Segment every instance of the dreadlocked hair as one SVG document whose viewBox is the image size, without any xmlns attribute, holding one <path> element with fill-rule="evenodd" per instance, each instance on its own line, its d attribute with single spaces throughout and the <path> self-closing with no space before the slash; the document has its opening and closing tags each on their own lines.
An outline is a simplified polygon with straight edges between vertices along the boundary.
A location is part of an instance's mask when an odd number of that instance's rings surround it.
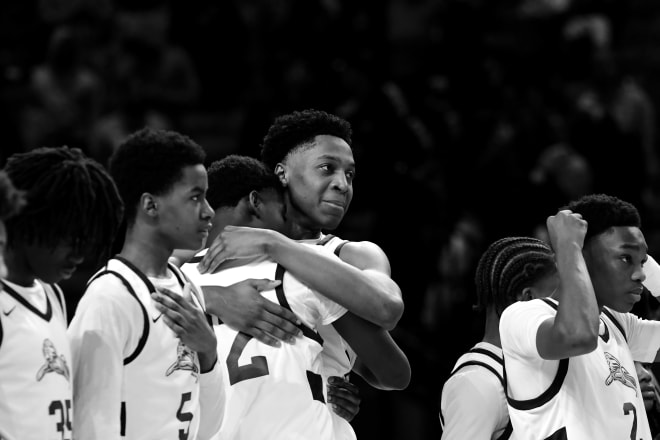
<svg viewBox="0 0 660 440">
<path fill-rule="evenodd" d="M 276 118 L 264 138 L 261 147 L 261 159 L 270 169 L 274 169 L 277 164 L 282 162 L 292 151 L 310 144 L 317 135 L 328 135 L 342 138 L 350 147 L 352 132 L 350 123 L 340 117 L 318 110 L 309 109 L 301 111 L 296 111 Z"/>
<path fill-rule="evenodd" d="M 609 195 L 603 194 L 590 194 L 569 203 L 564 209 L 569 209 L 575 213 L 579 213 L 588 224 L 585 241 L 594 236 L 601 234 L 612 227 L 625 226 L 631 226 L 641 228 L 641 219 L 636 207 L 630 203 Z"/>
<path fill-rule="evenodd" d="M 505 308 L 517 300 L 517 296 L 524 288 L 529 287 L 547 275 L 556 271 L 553 251 L 548 244 L 538 239 L 526 237 L 507 237 L 496 241 L 490 245 L 481 257 L 478 264 L 475 277 L 477 300 L 476 310 L 483 311 L 493 306 L 499 316 Z"/>
<path fill-rule="evenodd" d="M 162 130 L 149 128 L 143 128 L 127 137 L 118 148 L 110 159 L 110 172 L 115 181 L 124 203 L 126 212 L 125 217 L 128 224 L 132 223 L 136 218 L 138 206 L 142 194 L 146 192 L 156 195 L 166 194 L 182 177 L 185 166 L 204 165 L 205 155 L 203 148 L 188 137 L 175 131 Z"/>
<path fill-rule="evenodd" d="M 252 157 L 236 155 L 229 155 L 221 160 L 213 162 L 207 170 L 209 186 L 206 199 L 214 210 L 223 207 L 235 207 L 241 199 L 249 195 L 251 191 L 259 191 L 267 188 L 271 188 L 277 191 L 281 191 L 282 187 L 277 176 L 260 161 Z"/>
<path fill-rule="evenodd" d="M 25 204 L 25 200 L 23 192 L 16 189 L 5 171 L 0 171 L 0 220 L 5 220 L 17 214 Z"/>
<path fill-rule="evenodd" d="M 121 221 L 123 212 L 123 206 L 116 187 L 111 178 L 101 164 L 85 156 L 80 149 L 64 147 L 54 148 L 43 147 L 26 153 L 15 154 L 8 159 L 5 170 L 14 185 L 26 194 L 27 204 L 19 215 L 9 219 L 7 225 L 10 246 L 18 242 L 43 246 L 54 247 L 64 243 L 71 245 L 84 254 L 101 259 L 107 257 Z"/>
</svg>

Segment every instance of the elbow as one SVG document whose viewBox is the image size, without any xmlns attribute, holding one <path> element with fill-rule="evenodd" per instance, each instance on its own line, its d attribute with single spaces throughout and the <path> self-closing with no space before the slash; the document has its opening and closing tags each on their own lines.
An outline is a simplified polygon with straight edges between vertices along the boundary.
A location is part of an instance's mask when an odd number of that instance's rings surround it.
<svg viewBox="0 0 660 440">
<path fill-rule="evenodd" d="M 596 349 L 598 344 L 598 331 L 593 331 L 585 329 L 584 331 L 571 333 L 572 334 L 564 334 L 563 337 L 564 345 L 571 357 L 590 353 Z"/>
<path fill-rule="evenodd" d="M 378 324 L 384 329 L 389 331 L 395 328 L 403 314 L 404 308 L 403 300 L 399 297 L 395 298 L 390 298 L 383 303 L 379 315 L 379 320 Z"/>
<path fill-rule="evenodd" d="M 384 381 L 382 381 L 382 389 L 387 390 L 402 390 L 406 389 L 409 385 L 411 380 L 411 371 L 410 366 L 407 362 L 399 368 Z"/>
</svg>

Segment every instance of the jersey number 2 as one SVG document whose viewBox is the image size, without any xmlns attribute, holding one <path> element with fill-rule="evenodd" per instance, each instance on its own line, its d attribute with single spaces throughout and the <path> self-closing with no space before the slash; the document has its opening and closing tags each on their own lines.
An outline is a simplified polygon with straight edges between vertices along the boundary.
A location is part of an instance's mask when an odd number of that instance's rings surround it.
<svg viewBox="0 0 660 440">
<path fill-rule="evenodd" d="M 632 440 L 636 440 L 637 430 L 637 419 L 636 410 L 635 406 L 631 403 L 630 402 L 626 402 L 623 406 L 624 415 L 628 415 L 631 411 L 633 414 L 633 422 L 630 435 L 630 439 Z"/>
<path fill-rule="evenodd" d="M 238 361 L 246 345 L 252 337 L 239 331 L 235 338 L 226 361 L 231 386 L 242 381 L 267 375 L 269 374 L 268 364 L 265 356 L 255 356 L 251 358 L 251 363 L 241 366 L 238 365 Z"/>
</svg>

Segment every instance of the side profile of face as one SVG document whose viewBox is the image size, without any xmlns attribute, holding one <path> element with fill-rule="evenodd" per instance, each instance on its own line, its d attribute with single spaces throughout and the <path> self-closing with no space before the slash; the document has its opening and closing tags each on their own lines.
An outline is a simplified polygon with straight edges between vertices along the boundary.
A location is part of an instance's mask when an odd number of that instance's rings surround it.
<svg viewBox="0 0 660 440">
<path fill-rule="evenodd" d="M 70 240 L 63 240 L 54 247 L 35 243 L 23 246 L 23 255 L 28 266 L 27 270 L 37 278 L 47 283 L 56 283 L 70 278 L 84 259 L 84 254 L 79 247 L 73 246 Z"/>
<path fill-rule="evenodd" d="M 8 274 L 4 256 L 7 241 L 7 237 L 6 228 L 3 221 L 0 219 L 0 278 L 4 279 L 7 278 L 7 274 Z M 0 292 L 2 289 L 1 284 L 0 286 Z"/>
<path fill-rule="evenodd" d="M 645 276 L 642 267 L 647 259 L 647 245 L 643 234 L 638 227 L 618 226 L 610 229 L 596 236 L 591 237 L 585 244 L 583 252 L 599 306 L 607 306 L 619 312 L 629 312 L 635 303 L 641 299 L 642 286 Z"/>
<path fill-rule="evenodd" d="M 206 168 L 201 164 L 183 167 L 181 178 L 165 194 L 154 196 L 158 221 L 158 226 L 161 237 L 174 249 L 184 249 L 195 250 L 202 247 L 208 235 L 214 213 L 205 197 L 208 186 Z"/>
<path fill-rule="evenodd" d="M 276 172 L 288 191 L 290 208 L 287 214 L 292 222 L 300 224 L 309 229 L 322 229 L 331 230 L 337 228 L 347 211 L 353 196 L 353 180 L 355 173 L 355 164 L 351 148 L 344 140 L 338 137 L 326 135 L 320 135 L 315 137 L 313 145 L 293 152 L 286 160 L 282 168 L 278 165 Z"/>
</svg>

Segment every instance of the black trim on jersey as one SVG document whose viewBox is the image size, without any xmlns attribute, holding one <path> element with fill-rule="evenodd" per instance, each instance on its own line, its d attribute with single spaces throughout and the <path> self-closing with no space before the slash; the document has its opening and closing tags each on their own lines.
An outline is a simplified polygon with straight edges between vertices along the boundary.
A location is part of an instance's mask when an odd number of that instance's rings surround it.
<svg viewBox="0 0 660 440">
<path fill-rule="evenodd" d="M 480 366 L 488 370 L 494 374 L 498 379 L 504 388 L 505 384 L 503 377 L 490 365 L 484 362 L 474 360 L 472 361 L 467 361 L 461 364 L 454 369 L 449 376 L 448 379 L 450 378 L 460 370 L 465 367 L 470 366 Z"/>
<path fill-rule="evenodd" d="M 124 264 L 130 269 L 144 282 L 148 289 L 149 293 L 155 293 L 156 289 L 152 282 L 148 278 L 145 274 L 132 263 L 126 259 L 122 257 L 117 255 L 117 256 L 113 257 Z"/>
<path fill-rule="evenodd" d="M 480 348 L 473 348 L 468 351 L 468 353 L 476 353 L 488 356 L 497 362 L 502 365 L 504 365 L 504 362 L 502 358 L 496 354 L 488 350 Z"/>
<path fill-rule="evenodd" d="M 2 321 L 0 317 L 0 348 L 1 348 L 3 340 L 3 332 Z"/>
<path fill-rule="evenodd" d="M 191 293 L 197 298 L 200 307 L 205 316 L 206 320 L 211 328 L 213 324 L 212 318 L 210 314 L 206 312 L 204 305 L 205 304 L 199 296 L 204 294 L 198 290 L 186 274 L 179 268 L 171 263 L 168 263 L 168 265 L 179 281 L 183 289 L 185 282 L 189 283 L 191 287 Z"/>
<path fill-rule="evenodd" d="M 504 388 L 507 401 L 512 408 L 519 410 L 530 410 L 544 405 L 548 402 L 558 393 L 562 386 L 568 371 L 569 362 L 569 358 L 565 358 L 560 360 L 555 378 L 547 390 L 537 397 L 529 400 L 516 400 L 510 397 L 508 393 L 506 369 L 504 367 Z M 540 299 L 554 309 L 557 310 L 557 305 L 553 302 L 546 298 Z"/>
<path fill-rule="evenodd" d="M 568 440 L 566 429 L 564 426 L 563 428 L 562 428 L 558 430 L 549 437 L 543 440 Z"/>
<path fill-rule="evenodd" d="M 45 314 L 43 313 L 31 304 L 17 292 L 13 289 L 6 283 L 1 279 L 0 282 L 4 287 L 4 291 L 14 298 L 18 302 L 30 311 L 46 321 L 49 322 L 52 317 L 52 308 L 48 293 L 46 290 L 46 286 L 42 285 L 44 288 L 44 293 L 46 297 L 46 302 L 47 306 Z"/>
<path fill-rule="evenodd" d="M 513 432 L 513 429 L 512 424 L 510 418 L 503 432 L 496 440 L 508 440 L 511 436 Z"/>
<path fill-rule="evenodd" d="M 340 255 L 341 249 L 348 243 L 349 243 L 348 241 L 344 241 L 341 243 L 335 248 L 334 253 L 338 258 Z"/>
<path fill-rule="evenodd" d="M 276 294 L 279 302 L 281 306 L 291 311 L 292 310 L 287 300 L 284 292 L 283 283 L 283 277 L 286 270 L 282 265 L 278 264 L 276 270 L 275 279 L 281 283 L 276 287 Z M 302 323 L 296 327 L 301 328 L 303 335 L 315 341 L 321 345 L 323 345 L 323 340 L 319 334 Z"/>
<path fill-rule="evenodd" d="M 325 236 L 315 244 L 322 246 L 323 246 L 326 244 L 335 237 L 334 235 L 330 234 L 329 234 Z"/>
<path fill-rule="evenodd" d="M 204 256 L 202 255 L 200 256 L 195 256 L 193 257 L 185 263 L 191 264 L 195 264 L 201 262 Z"/>
<path fill-rule="evenodd" d="M 325 404 L 325 400 L 323 394 L 323 380 L 321 375 L 315 373 L 308 370 L 306 370 L 306 373 L 313 399 Z"/>
<path fill-rule="evenodd" d="M 89 284 L 104 275 L 109 274 L 116 276 L 124 285 L 130 294 L 138 303 L 141 309 L 143 315 L 144 323 L 142 335 L 141 335 L 136 348 L 133 353 L 123 360 L 123 364 L 126 365 L 133 361 L 140 353 L 146 344 L 147 339 L 149 335 L 149 326 L 150 318 L 144 305 L 138 298 L 136 293 L 130 284 L 122 275 L 115 271 L 111 270 L 105 270 L 100 272 L 89 281 Z M 150 291 L 150 293 L 155 292 L 155 289 Z M 153 285 L 151 285 L 152 289 Z"/>
<path fill-rule="evenodd" d="M 121 404 L 120 413 L 120 435 L 125 438 L 126 432 L 126 402 L 122 400 Z"/>
<path fill-rule="evenodd" d="M 609 319 L 619 330 L 622 334 L 627 343 L 627 338 L 626 333 L 623 328 L 623 327 L 615 317 L 609 310 L 604 307 L 603 307 L 602 311 Z"/>
</svg>

